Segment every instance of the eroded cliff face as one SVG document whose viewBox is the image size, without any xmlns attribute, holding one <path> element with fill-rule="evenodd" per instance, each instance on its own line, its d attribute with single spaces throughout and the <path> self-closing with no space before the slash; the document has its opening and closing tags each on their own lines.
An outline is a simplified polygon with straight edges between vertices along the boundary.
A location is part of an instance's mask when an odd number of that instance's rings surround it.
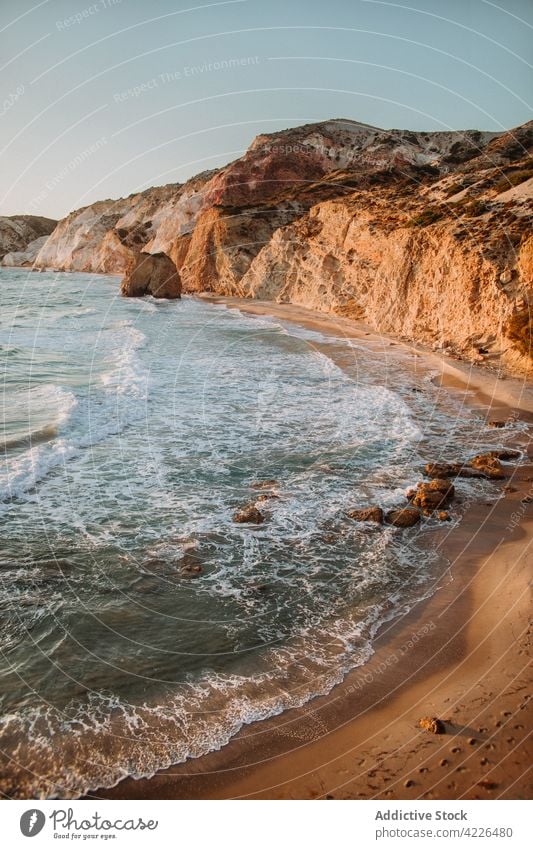
<svg viewBox="0 0 533 849">
<path fill-rule="evenodd" d="M 230 239 L 243 237 L 240 256 L 224 256 L 211 267 L 220 269 L 222 278 L 214 281 L 215 288 L 225 284 L 227 267 L 236 266 L 227 279 L 244 275 L 252 257 L 279 226 L 292 220 L 319 200 L 344 194 L 350 190 L 350 180 L 358 180 L 363 175 L 398 168 L 413 174 L 438 162 L 445 164 L 459 145 L 463 156 L 478 152 L 495 134 L 470 131 L 463 133 L 413 133 L 397 130 L 386 131 L 353 121 L 333 120 L 257 137 L 242 157 L 219 170 L 200 174 L 185 183 L 152 188 L 125 198 L 101 201 L 72 213 L 60 222 L 37 256 L 36 265 L 41 268 L 122 274 L 129 268 L 140 250 L 166 253 L 177 263 L 185 262 L 187 241 L 199 224 L 201 233 L 190 241 L 191 253 L 186 266 L 198 268 L 198 277 L 189 274 L 191 288 L 197 291 L 208 283 L 205 269 L 196 256 L 200 245 L 208 239 L 231 254 Z M 346 184 L 338 176 L 347 176 Z M 249 232 L 242 234 L 246 223 Z"/>
<path fill-rule="evenodd" d="M 60 223 L 36 256 L 37 267 L 124 274 L 133 266 L 140 251 L 167 254 L 178 268 L 184 291 L 214 293 L 289 302 L 366 321 L 374 328 L 449 349 L 452 353 L 499 367 L 503 364 L 520 371 L 528 367 L 531 327 L 529 308 L 533 297 L 531 232 L 533 183 L 533 122 L 505 134 L 466 132 L 426 133 L 381 129 L 346 120 L 333 120 L 257 137 L 242 157 L 216 172 L 204 172 L 186 183 L 159 187 L 116 201 L 103 201 L 73 213 Z"/>
<path fill-rule="evenodd" d="M 36 267 L 85 272 L 120 274 L 127 272 L 135 261 L 136 255 L 142 250 L 152 253 L 164 252 L 172 257 L 176 245 L 184 234 L 190 233 L 194 228 L 203 198 L 203 187 L 211 173 L 207 172 L 196 177 L 184 184 L 173 184 L 153 188 L 116 200 L 103 200 L 73 212 L 59 222 L 53 233 L 39 252 L 35 263 Z"/>
<path fill-rule="evenodd" d="M 367 210 L 354 215 L 352 203 L 328 202 L 313 208 L 309 214 L 291 225 L 277 231 L 267 246 L 260 252 L 241 282 L 243 296 L 291 303 L 364 321 L 374 329 L 437 346 L 477 362 L 500 363 L 522 370 L 528 366 L 527 353 L 511 343 L 507 330 L 512 316 L 527 305 L 532 293 L 531 258 L 533 251 L 533 237 L 523 243 L 518 252 L 510 250 L 497 257 L 487 256 L 472 232 L 466 240 L 458 240 L 456 231 L 446 222 L 427 227 L 400 225 L 387 229 Z"/>
</svg>

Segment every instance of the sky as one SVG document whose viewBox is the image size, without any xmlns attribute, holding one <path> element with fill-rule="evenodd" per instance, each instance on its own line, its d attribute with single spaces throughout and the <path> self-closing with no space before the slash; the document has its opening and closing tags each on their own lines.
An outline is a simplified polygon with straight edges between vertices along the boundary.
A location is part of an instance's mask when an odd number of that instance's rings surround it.
<svg viewBox="0 0 533 849">
<path fill-rule="evenodd" d="M 195 173 L 220 166 L 240 156 L 256 135 L 338 116 L 381 127 L 435 130 L 476 128 L 501 132 L 532 119 L 533 83 L 533 0 L 389 0 L 230 0 L 215 2 L 193 0 L 0 0 L 0 214 L 35 214 L 57 218 L 99 199 L 121 197 L 154 185 L 184 181 Z"/>
</svg>

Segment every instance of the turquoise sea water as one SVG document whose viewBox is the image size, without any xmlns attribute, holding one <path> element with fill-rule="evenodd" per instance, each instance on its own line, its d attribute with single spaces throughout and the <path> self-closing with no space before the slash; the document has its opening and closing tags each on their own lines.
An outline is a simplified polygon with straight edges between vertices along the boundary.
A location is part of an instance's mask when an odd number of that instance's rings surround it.
<svg viewBox="0 0 533 849">
<path fill-rule="evenodd" d="M 474 415 L 442 400 L 429 381 L 418 381 L 414 394 L 412 377 L 398 365 L 345 340 L 326 337 L 271 318 L 256 318 L 187 297 L 178 302 L 120 299 L 116 278 L 1 270 L 0 279 L 1 460 L 0 465 L 0 707 L 1 791 L 11 796 L 75 796 L 128 775 L 140 776 L 223 745 L 245 723 L 274 714 L 326 691 L 369 656 L 376 627 L 430 590 L 447 565 L 431 547 L 432 521 L 406 532 L 355 523 L 343 511 L 375 502 L 387 507 L 404 502 L 404 489 L 417 481 L 424 460 L 456 456 L 491 445 L 495 438 Z M 251 483 L 274 478 L 276 498 L 261 503 L 267 521 L 256 528 L 233 523 L 233 512 L 259 495 Z"/>
</svg>

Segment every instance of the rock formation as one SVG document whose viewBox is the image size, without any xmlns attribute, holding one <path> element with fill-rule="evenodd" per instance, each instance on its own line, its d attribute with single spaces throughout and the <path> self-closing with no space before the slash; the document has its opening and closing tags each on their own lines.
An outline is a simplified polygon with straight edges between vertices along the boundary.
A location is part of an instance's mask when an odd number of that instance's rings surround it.
<svg viewBox="0 0 533 849">
<path fill-rule="evenodd" d="M 248 504 L 236 512 L 233 517 L 233 522 L 244 524 L 259 524 L 263 523 L 265 518 L 263 514 L 256 508 L 255 504 Z"/>
<path fill-rule="evenodd" d="M 379 524 L 383 524 L 384 516 L 382 508 L 378 506 L 351 510 L 347 514 L 348 516 L 356 521 L 363 522 L 375 522 Z"/>
<path fill-rule="evenodd" d="M 421 515 L 419 511 L 413 508 L 407 507 L 409 508 L 402 508 L 389 511 L 386 515 L 386 522 L 396 527 L 403 528 L 412 527 L 420 521 Z"/>
<path fill-rule="evenodd" d="M 121 283 L 121 295 L 128 297 L 141 297 L 148 294 L 156 298 L 175 299 L 181 297 L 181 281 L 175 265 L 167 255 L 161 252 L 154 254 L 140 252 L 137 257 L 133 268 Z"/>
<path fill-rule="evenodd" d="M 30 254 L 37 253 L 39 249 L 43 247 L 45 239 L 38 246 L 35 241 L 47 237 L 57 225 L 57 221 L 39 216 L 21 215 L 15 216 L 0 217 L 0 259 L 5 259 L 5 255 L 11 255 L 18 252 L 26 252 L 31 245 Z M 1 264 L 7 264 L 16 265 L 14 261 Z M 26 260 L 20 264 L 29 264 Z"/>
<path fill-rule="evenodd" d="M 418 724 L 421 729 L 429 732 L 435 734 L 445 734 L 445 725 L 443 721 L 438 718 L 434 717 L 424 717 L 419 720 Z"/>
<path fill-rule="evenodd" d="M 425 513 L 429 514 L 438 508 L 447 506 L 454 497 L 455 493 L 454 485 L 447 479 L 440 479 L 436 478 L 427 483 L 419 483 L 415 492 L 411 500 L 412 505 L 421 509 Z"/>
<path fill-rule="evenodd" d="M 49 237 L 45 235 L 37 238 L 30 242 L 24 249 L 7 253 L 3 256 L 1 264 L 6 267 L 33 267 L 39 252 L 46 242 Z"/>
<path fill-rule="evenodd" d="M 138 251 L 166 253 L 178 267 L 185 292 L 210 292 L 286 302 L 365 321 L 375 329 L 433 345 L 451 356 L 523 372 L 531 365 L 531 329 L 530 306 L 533 296 L 533 238 L 531 234 L 533 186 L 533 122 L 503 134 L 473 131 L 427 133 L 380 129 L 349 120 L 333 120 L 257 137 L 243 156 L 218 171 L 206 172 L 184 183 L 158 187 L 115 201 L 105 200 L 70 214 L 59 225 L 38 254 L 36 264 L 42 267 L 123 274 L 131 265 Z"/>
</svg>

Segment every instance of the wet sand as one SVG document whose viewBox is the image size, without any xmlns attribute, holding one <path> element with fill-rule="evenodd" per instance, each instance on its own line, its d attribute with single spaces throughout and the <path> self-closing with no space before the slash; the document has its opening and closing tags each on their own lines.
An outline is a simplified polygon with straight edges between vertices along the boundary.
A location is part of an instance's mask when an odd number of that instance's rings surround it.
<svg viewBox="0 0 533 849">
<path fill-rule="evenodd" d="M 434 543 L 451 564 L 434 594 L 381 628 L 375 643 L 375 653 L 368 663 L 350 673 L 328 696 L 316 698 L 303 707 L 246 727 L 221 750 L 160 772 L 148 779 L 125 779 L 114 788 L 93 793 L 92 798 L 225 798 L 344 799 L 348 798 L 401 799 L 531 798 L 531 676 L 528 668 L 531 643 L 529 582 L 533 560 L 533 463 L 517 466 L 508 466 L 509 479 L 491 484 L 503 496 L 495 502 L 477 501 L 468 506 L 459 525 L 444 524 L 434 534 Z M 458 361 L 371 331 L 363 325 L 297 307 L 218 297 L 215 301 L 258 315 L 274 315 L 321 332 L 358 339 L 382 355 L 403 359 L 416 376 L 427 374 L 489 420 L 523 419 L 533 423 L 533 385 Z M 417 727 L 419 718 L 432 715 L 444 721 L 445 734 L 434 735 Z M 533 458 L 527 435 L 520 434 L 516 443 Z"/>
</svg>

